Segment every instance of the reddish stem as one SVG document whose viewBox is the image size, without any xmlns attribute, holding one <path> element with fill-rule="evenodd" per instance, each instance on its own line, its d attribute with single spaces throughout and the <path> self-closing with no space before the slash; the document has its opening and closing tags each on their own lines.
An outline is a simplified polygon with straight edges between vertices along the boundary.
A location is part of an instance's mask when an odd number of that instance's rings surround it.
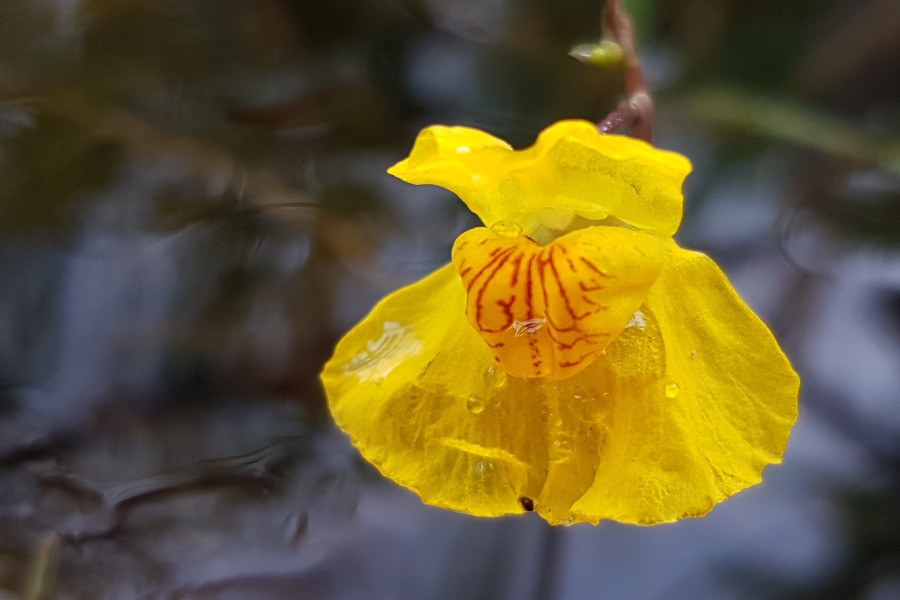
<svg viewBox="0 0 900 600">
<path fill-rule="evenodd" d="M 602 29 L 603 39 L 615 42 L 622 48 L 626 63 L 625 86 L 626 97 L 619 105 L 617 109 L 605 117 L 598 125 L 603 133 L 615 133 L 626 129 L 630 131 L 630 135 L 652 143 L 654 106 L 652 98 L 648 90 L 636 48 L 634 27 L 630 17 L 622 5 L 621 0 L 606 0 L 602 20 Z"/>
</svg>

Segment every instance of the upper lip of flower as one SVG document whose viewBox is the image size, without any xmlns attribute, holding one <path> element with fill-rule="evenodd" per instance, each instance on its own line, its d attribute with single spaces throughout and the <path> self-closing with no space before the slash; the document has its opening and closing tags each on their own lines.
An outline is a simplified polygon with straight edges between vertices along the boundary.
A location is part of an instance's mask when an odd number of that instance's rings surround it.
<svg viewBox="0 0 900 600">
<path fill-rule="evenodd" d="M 564 231 L 568 221 L 577 217 L 595 223 L 611 217 L 636 228 L 671 237 L 677 229 L 682 215 L 682 184 L 691 170 L 690 162 L 679 154 L 656 149 L 644 142 L 623 136 L 601 134 L 593 123 L 579 120 L 557 122 L 540 133 L 534 145 L 522 150 L 513 150 L 506 142 L 481 131 L 463 127 L 431 126 L 419 135 L 409 157 L 388 169 L 390 173 L 410 183 L 439 185 L 455 192 L 488 227 L 505 220 L 517 222 L 529 236 L 535 233 L 542 224 L 554 230 L 552 220 L 562 221 Z"/>
</svg>

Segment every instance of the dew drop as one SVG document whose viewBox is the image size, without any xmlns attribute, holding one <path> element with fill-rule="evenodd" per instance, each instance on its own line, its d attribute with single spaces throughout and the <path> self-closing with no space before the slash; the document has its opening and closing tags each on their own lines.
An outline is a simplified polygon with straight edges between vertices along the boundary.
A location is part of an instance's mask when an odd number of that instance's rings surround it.
<svg viewBox="0 0 900 600">
<path fill-rule="evenodd" d="M 566 436 L 560 436 L 553 440 L 550 452 L 550 460 L 553 462 L 564 462 L 568 460 L 573 450 L 573 446 L 571 440 Z"/>
<path fill-rule="evenodd" d="M 474 469 L 474 474 L 476 479 L 482 481 L 488 481 L 494 478 L 496 471 L 494 463 L 488 460 L 481 460 L 476 465 Z"/>
<path fill-rule="evenodd" d="M 413 330 L 393 321 L 386 321 L 383 325 L 383 333 L 381 337 L 367 343 L 366 349 L 349 360 L 344 368 L 345 373 L 354 374 L 363 382 L 371 382 L 378 385 L 398 366 L 408 359 L 421 353 L 424 346 Z"/>
<path fill-rule="evenodd" d="M 516 238 L 523 235 L 523 230 L 516 222 L 508 220 L 501 220 L 491 226 L 491 231 L 498 236 L 508 238 Z"/>
<path fill-rule="evenodd" d="M 483 400 L 478 396 L 473 394 L 468 397 L 466 403 L 466 407 L 469 412 L 476 415 L 481 413 L 484 411 L 485 407 Z"/>
<path fill-rule="evenodd" d="M 505 372 L 501 372 L 496 379 L 495 383 L 495 387 L 500 388 L 504 388 L 507 383 L 507 377 Z"/>
<path fill-rule="evenodd" d="M 554 448 L 560 452 L 568 454 L 572 451 L 572 445 L 571 441 L 566 438 L 559 438 L 554 441 Z"/>
<path fill-rule="evenodd" d="M 506 386 L 507 380 L 506 373 L 500 368 L 490 364 L 484 374 L 483 379 L 485 386 L 489 388 L 502 388 Z"/>
<path fill-rule="evenodd" d="M 583 396 L 577 394 L 573 396 L 573 399 L 577 402 L 579 402 L 583 400 Z"/>
<path fill-rule="evenodd" d="M 673 399 L 677 397 L 679 393 L 679 387 L 677 383 L 672 382 L 665 386 L 665 394 L 667 398 Z"/>
</svg>

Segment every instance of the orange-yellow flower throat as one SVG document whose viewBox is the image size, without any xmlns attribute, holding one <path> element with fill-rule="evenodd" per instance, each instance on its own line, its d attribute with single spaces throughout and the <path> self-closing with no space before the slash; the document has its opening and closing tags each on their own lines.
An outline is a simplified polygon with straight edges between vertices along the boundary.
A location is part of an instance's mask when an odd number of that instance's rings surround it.
<svg viewBox="0 0 900 600">
<path fill-rule="evenodd" d="M 596 226 L 570 232 L 543 247 L 527 236 L 514 223 L 502 222 L 490 229 L 478 228 L 463 233 L 454 244 L 452 259 L 467 292 L 466 314 L 469 322 L 488 344 L 496 360 L 510 375 L 526 378 L 566 379 L 583 370 L 624 328 L 640 306 L 661 270 L 665 251 L 665 244 L 655 236 L 616 227 Z"/>
</svg>

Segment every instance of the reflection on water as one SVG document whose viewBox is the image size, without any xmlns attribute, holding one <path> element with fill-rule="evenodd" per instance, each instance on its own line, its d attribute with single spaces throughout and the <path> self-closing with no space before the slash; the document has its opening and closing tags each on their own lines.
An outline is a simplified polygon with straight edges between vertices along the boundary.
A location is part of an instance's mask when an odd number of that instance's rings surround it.
<svg viewBox="0 0 900 600">
<path fill-rule="evenodd" d="M 339 0 L 330 3 L 79 0 L 0 1 L 0 574 L 0 599 L 589 598 L 731 597 L 748 589 L 758 597 L 890 598 L 898 593 L 900 451 L 896 402 L 900 381 L 900 202 L 897 162 L 900 32 L 891 0 L 868 0 L 846 8 L 802 1 L 776 10 L 771 2 L 632 3 L 646 47 L 647 70 L 659 88 L 660 145 L 688 153 L 699 169 L 690 181 L 682 243 L 714 253 L 744 295 L 773 325 L 805 379 L 804 412 L 783 466 L 768 470 L 766 483 L 727 502 L 708 518 L 647 530 L 613 525 L 551 529 L 538 519 L 480 520 L 430 508 L 376 476 L 330 425 L 316 376 L 338 337 L 382 295 L 446 262 L 455 235 L 475 222 L 445 192 L 396 184 L 383 170 L 404 156 L 418 127 L 435 122 L 481 126 L 520 145 L 558 117 L 599 118 L 617 103 L 623 74 L 593 72 L 567 57 L 568 48 L 597 36 L 600 3 Z M 359 371 L 375 378 L 391 368 L 377 352 L 415 352 L 417 341 L 387 330 Z M 487 410 L 513 411 L 495 398 L 472 398 L 464 406 L 474 420 Z M 558 462 L 581 448 L 562 431 L 546 451 Z M 653 335 L 653 316 L 638 310 L 623 336 Z M 495 458 L 471 463 L 484 485 L 501 465 Z M 682 391 L 674 381 L 663 392 L 674 402 Z"/>
</svg>

